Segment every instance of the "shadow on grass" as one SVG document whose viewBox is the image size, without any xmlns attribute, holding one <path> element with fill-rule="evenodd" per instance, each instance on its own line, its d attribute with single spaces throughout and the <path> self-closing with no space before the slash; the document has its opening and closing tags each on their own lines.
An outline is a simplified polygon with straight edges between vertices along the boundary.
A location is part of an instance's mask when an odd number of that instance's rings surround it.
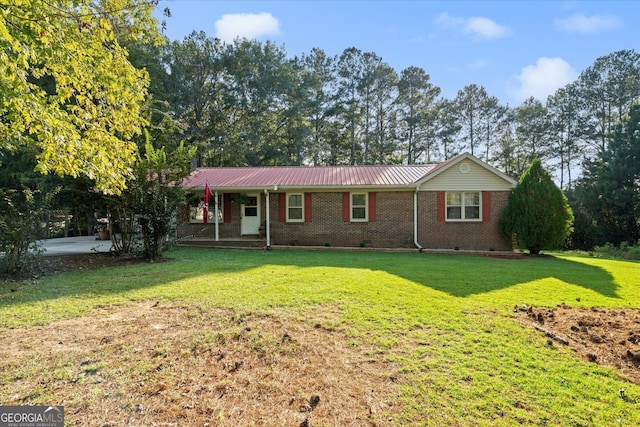
<svg viewBox="0 0 640 427">
<path fill-rule="evenodd" d="M 268 265 L 295 266 L 301 268 L 328 267 L 382 271 L 457 297 L 466 297 L 486 293 L 537 280 L 551 278 L 588 289 L 607 297 L 619 298 L 614 277 L 604 269 L 579 262 L 552 257 L 528 258 L 520 260 L 489 258 L 466 255 L 445 255 L 410 253 L 361 252 L 287 250 L 255 251 L 179 248 L 167 254 L 176 261 L 60 274 L 56 277 L 46 278 L 34 284 L 26 282 L 21 284 L 0 281 L 0 307 L 54 299 L 68 296 L 84 298 L 122 294 L 124 299 L 127 292 L 208 275 L 241 273 Z M 249 274 L 246 281 L 257 280 Z"/>
<path fill-rule="evenodd" d="M 584 263 L 550 256 L 534 257 L 526 257 L 522 259 L 505 259 L 453 254 L 449 255 L 408 253 L 367 253 L 355 252 L 333 258 L 333 263 L 329 264 L 325 263 L 322 256 L 302 262 L 293 262 L 297 255 L 284 257 L 284 263 L 292 263 L 300 267 L 321 266 L 349 267 L 383 271 L 456 297 L 465 297 L 490 292 L 533 281 L 551 278 L 588 289 L 607 297 L 620 298 L 616 291 L 618 287 L 613 276 L 604 269 Z"/>
<path fill-rule="evenodd" d="M 457 297 L 463 297 L 490 292 L 543 279 L 553 279 L 590 290 L 610 298 L 620 298 L 617 292 L 618 286 L 614 278 L 609 272 L 602 268 L 579 262 L 554 257 L 534 258 L 527 258 L 519 260 L 487 259 L 467 257 L 461 261 L 454 260 L 454 255 L 448 259 L 438 263 L 431 268 L 427 267 L 426 271 L 416 271 L 409 273 L 397 273 L 409 279 Z M 436 275 L 443 280 L 433 280 Z"/>
</svg>

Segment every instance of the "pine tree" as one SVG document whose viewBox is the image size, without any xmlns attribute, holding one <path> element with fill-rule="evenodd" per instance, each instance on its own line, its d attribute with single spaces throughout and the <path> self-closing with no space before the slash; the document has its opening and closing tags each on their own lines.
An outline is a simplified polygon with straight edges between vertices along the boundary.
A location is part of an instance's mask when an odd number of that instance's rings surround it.
<svg viewBox="0 0 640 427">
<path fill-rule="evenodd" d="M 631 245 L 637 244 L 640 239 L 640 105 L 631 107 L 630 114 L 625 115 L 614 131 L 603 153 L 594 159 L 584 162 L 584 175 L 577 183 L 573 193 L 572 204 L 581 221 L 577 223 L 576 229 L 578 233 L 577 245 L 587 248 L 608 243 L 619 245 L 626 242 Z"/>
<path fill-rule="evenodd" d="M 528 249 L 531 254 L 539 254 L 540 250 L 553 248 L 562 244 L 572 231 L 573 214 L 566 197 L 553 181 L 550 174 L 543 168 L 540 159 L 535 159 L 529 168 L 522 176 L 517 186 L 510 196 L 508 206 L 504 211 L 499 223 L 499 230 L 502 235 L 513 240 L 517 247 Z"/>
</svg>

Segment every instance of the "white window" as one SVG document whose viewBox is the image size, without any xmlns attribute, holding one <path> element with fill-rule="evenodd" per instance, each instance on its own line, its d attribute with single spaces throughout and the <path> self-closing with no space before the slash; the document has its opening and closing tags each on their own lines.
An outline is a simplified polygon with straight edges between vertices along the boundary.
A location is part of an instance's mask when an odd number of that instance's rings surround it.
<svg viewBox="0 0 640 427">
<path fill-rule="evenodd" d="M 364 222 L 368 221 L 368 193 L 351 193 L 351 216 L 350 220 L 354 222 Z"/>
<path fill-rule="evenodd" d="M 480 192 L 446 192 L 446 219 L 453 221 L 479 221 L 481 218 Z"/>
<path fill-rule="evenodd" d="M 204 208 L 204 204 L 202 200 L 197 207 L 190 207 L 190 222 L 203 222 Z M 208 222 L 211 223 L 215 221 L 215 208 L 214 199 L 212 198 L 209 203 L 208 210 Z M 223 222 L 223 199 L 222 195 L 218 195 L 218 222 L 221 223 Z"/>
<path fill-rule="evenodd" d="M 294 194 L 287 194 L 287 210 L 286 208 L 288 222 L 304 222 L 304 195 L 301 193 Z"/>
</svg>

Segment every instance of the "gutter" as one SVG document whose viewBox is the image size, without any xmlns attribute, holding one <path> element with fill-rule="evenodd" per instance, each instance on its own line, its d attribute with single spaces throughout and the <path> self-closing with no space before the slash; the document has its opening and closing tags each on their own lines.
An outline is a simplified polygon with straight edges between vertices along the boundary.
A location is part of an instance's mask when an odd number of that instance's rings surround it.
<svg viewBox="0 0 640 427">
<path fill-rule="evenodd" d="M 414 231 L 414 236 L 413 238 L 414 244 L 419 251 L 419 252 L 423 252 L 423 247 L 419 244 L 418 239 L 418 192 L 420 188 L 421 187 L 416 187 L 414 194 Z"/>
</svg>

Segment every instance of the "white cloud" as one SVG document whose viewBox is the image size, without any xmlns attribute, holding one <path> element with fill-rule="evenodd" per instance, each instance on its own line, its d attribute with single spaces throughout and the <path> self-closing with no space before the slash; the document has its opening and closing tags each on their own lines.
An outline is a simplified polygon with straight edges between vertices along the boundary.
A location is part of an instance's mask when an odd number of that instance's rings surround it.
<svg viewBox="0 0 640 427">
<path fill-rule="evenodd" d="M 599 32 L 620 27 L 622 23 L 621 19 L 614 15 L 608 14 L 604 14 L 587 16 L 583 14 L 575 14 L 567 18 L 562 19 L 558 18 L 554 20 L 555 27 L 560 30 L 568 32 L 574 32 L 586 34 Z"/>
<path fill-rule="evenodd" d="M 467 33 L 471 33 L 485 39 L 498 39 L 508 36 L 512 33 L 509 28 L 502 26 L 487 18 L 479 17 L 472 17 L 467 20 L 465 30 Z"/>
<path fill-rule="evenodd" d="M 489 61 L 486 59 L 481 59 L 476 59 L 475 61 L 465 64 L 465 68 L 469 70 L 475 70 L 487 67 L 489 65 Z"/>
<path fill-rule="evenodd" d="M 514 78 L 518 83 L 518 87 L 510 90 L 512 96 L 521 102 L 532 96 L 542 102 L 545 102 L 548 96 L 554 93 L 558 89 L 572 82 L 578 77 L 578 73 L 567 62 L 561 58 L 549 58 L 543 57 L 538 59 L 535 65 L 530 65 L 521 69 L 519 74 L 515 75 Z"/>
<path fill-rule="evenodd" d="M 560 2 L 560 7 L 565 10 L 574 10 L 580 7 L 580 1 L 578 0 L 567 0 Z"/>
<path fill-rule="evenodd" d="M 264 12 L 257 14 L 225 14 L 220 19 L 215 22 L 216 32 L 216 37 L 225 42 L 231 42 L 237 37 L 251 39 L 255 39 L 263 36 L 272 35 L 277 35 L 280 33 L 279 26 L 279 21 L 269 13 Z"/>
<path fill-rule="evenodd" d="M 441 13 L 436 19 L 436 23 L 443 27 L 443 28 L 457 30 L 465 34 L 469 34 L 478 38 L 491 40 L 506 37 L 511 35 L 511 31 L 508 27 L 499 25 L 494 21 L 490 19 L 482 17 L 475 17 L 465 18 L 453 16 L 446 13 Z"/>
<path fill-rule="evenodd" d="M 467 72 L 481 69 L 489 66 L 490 62 L 486 59 L 481 58 L 474 61 L 467 63 L 463 65 L 455 65 L 448 67 L 449 72 L 457 74 L 462 74 Z"/>
<path fill-rule="evenodd" d="M 439 15 L 436 19 L 436 23 L 439 24 L 445 28 L 449 29 L 453 29 L 461 27 L 464 25 L 464 19 L 462 18 L 452 16 L 445 12 Z"/>
<path fill-rule="evenodd" d="M 434 40 L 438 37 L 433 33 L 428 33 L 425 35 L 421 34 L 411 38 L 408 41 L 412 43 L 424 43 L 433 40 Z"/>
</svg>

